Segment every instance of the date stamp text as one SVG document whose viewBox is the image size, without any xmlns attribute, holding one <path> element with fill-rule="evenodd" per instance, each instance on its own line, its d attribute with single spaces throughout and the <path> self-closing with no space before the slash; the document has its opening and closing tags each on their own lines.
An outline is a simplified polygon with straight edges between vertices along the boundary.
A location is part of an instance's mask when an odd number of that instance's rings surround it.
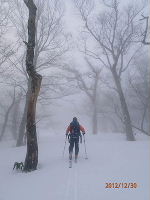
<svg viewBox="0 0 150 200">
<path fill-rule="evenodd" d="M 122 188 L 137 188 L 138 186 L 138 184 L 134 182 L 135 183 L 131 182 L 128 183 L 124 182 L 119 183 L 115 182 L 111 182 L 113 183 L 110 182 L 108 183 L 104 183 L 106 184 L 105 187 L 106 188 L 117 188 L 115 189 L 119 188 L 117 189 Z"/>
</svg>

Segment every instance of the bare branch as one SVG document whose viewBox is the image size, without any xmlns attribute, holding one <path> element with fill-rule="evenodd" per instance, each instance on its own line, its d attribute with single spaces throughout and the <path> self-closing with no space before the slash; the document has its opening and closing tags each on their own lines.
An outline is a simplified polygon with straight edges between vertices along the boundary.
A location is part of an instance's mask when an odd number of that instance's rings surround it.
<svg viewBox="0 0 150 200">
<path fill-rule="evenodd" d="M 146 18 L 143 14 L 142 17 L 140 20 L 145 20 L 146 22 L 145 30 L 143 34 L 143 38 L 142 43 L 145 45 L 150 45 L 150 42 L 148 42 L 146 41 L 148 33 L 148 23 L 149 17 L 147 16 Z"/>
</svg>

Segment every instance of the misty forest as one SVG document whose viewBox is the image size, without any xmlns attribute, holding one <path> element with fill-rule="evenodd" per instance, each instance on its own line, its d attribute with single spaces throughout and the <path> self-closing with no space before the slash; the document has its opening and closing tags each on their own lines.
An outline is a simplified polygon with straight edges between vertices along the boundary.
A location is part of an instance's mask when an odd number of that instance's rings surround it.
<svg viewBox="0 0 150 200">
<path fill-rule="evenodd" d="M 148 185 L 139 193 L 135 189 L 132 197 L 140 200 L 144 192 L 146 200 L 148 200 L 148 193 L 146 189 L 150 182 L 142 179 L 148 174 L 148 144 L 150 133 L 150 80 L 148 48 L 150 44 L 149 31 L 149 4 L 147 0 L 130 1 L 116 0 L 0 0 L 0 130 L 0 163 L 3 163 L 1 168 L 3 180 L 7 179 L 0 190 L 0 199 L 17 199 L 18 188 L 27 187 L 28 194 L 31 198 L 24 192 L 23 199 L 35 200 L 50 199 L 56 200 L 63 199 L 77 200 L 90 199 L 98 200 L 103 193 L 103 200 L 109 200 L 113 194 L 115 200 L 131 199 L 128 192 L 123 197 L 119 194 L 105 193 L 104 186 L 98 187 L 98 180 L 104 185 L 109 180 L 116 181 L 111 177 L 115 177 L 118 183 L 118 177 L 128 177 L 127 182 L 137 182 Z M 72 118 L 82 125 L 79 130 L 82 141 L 75 143 L 75 161 L 78 156 L 78 164 L 72 168 L 72 175 L 66 168 L 69 159 L 69 167 L 72 167 L 72 157 L 71 140 L 68 133 L 71 129 Z M 21 176 L 15 170 L 10 174 L 13 167 L 17 168 L 20 161 L 22 166 L 20 172 L 30 172 L 34 170 L 32 183 L 25 186 L 27 173 Z M 38 177 L 41 183 L 37 186 L 36 194 L 31 190 Z M 7 191 L 8 180 L 15 183 L 8 195 Z M 96 172 L 88 178 L 94 165 L 97 165 Z M 77 156 L 76 149 L 78 145 L 82 147 Z M 136 172 L 135 168 L 139 161 L 141 164 Z M 67 186 L 60 186 L 65 180 L 67 180 Z M 18 176 L 18 183 L 15 179 L 14 174 Z M 41 190 L 41 186 L 44 190 L 44 197 Z M 84 156 L 88 156 L 88 160 L 84 160 Z M 119 160 L 122 160 L 122 165 L 118 164 Z M 44 180 L 46 187 L 41 185 Z M 112 174 L 109 168 L 112 164 Z M 103 179 L 96 179 L 99 175 Z M 18 185 L 22 179 L 22 186 Z M 145 169 L 141 163 L 145 163 Z M 103 177 L 100 171 L 103 170 Z M 70 123 L 70 128 L 66 129 Z"/>
</svg>

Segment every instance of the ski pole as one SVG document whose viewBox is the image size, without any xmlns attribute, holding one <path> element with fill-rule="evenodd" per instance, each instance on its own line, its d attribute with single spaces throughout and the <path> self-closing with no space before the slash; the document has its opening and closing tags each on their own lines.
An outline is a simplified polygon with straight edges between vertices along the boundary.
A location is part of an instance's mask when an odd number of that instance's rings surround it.
<svg viewBox="0 0 150 200">
<path fill-rule="evenodd" d="M 63 158 L 64 156 L 65 149 L 66 145 L 67 137 L 66 135 L 65 143 L 63 151 Z"/>
<path fill-rule="evenodd" d="M 86 148 L 85 137 L 83 134 L 84 139 L 84 143 L 85 151 L 85 159 L 88 159 Z"/>
</svg>

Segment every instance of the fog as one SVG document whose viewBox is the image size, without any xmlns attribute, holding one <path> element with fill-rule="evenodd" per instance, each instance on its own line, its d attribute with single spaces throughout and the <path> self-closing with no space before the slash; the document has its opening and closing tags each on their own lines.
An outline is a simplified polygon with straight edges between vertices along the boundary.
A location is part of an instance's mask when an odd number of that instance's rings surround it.
<svg viewBox="0 0 150 200">
<path fill-rule="evenodd" d="M 145 30 L 145 21 L 141 19 L 142 15 L 147 16 L 148 4 L 144 1 L 136 0 L 136 4 L 126 1 L 121 0 L 120 4 L 116 4 L 118 11 L 109 5 L 114 1 L 102 2 L 95 1 L 95 7 L 90 1 L 86 1 L 82 5 L 82 1 L 76 1 L 67 0 L 63 1 L 45 0 L 34 0 L 37 7 L 37 31 L 34 63 L 38 72 L 43 76 L 41 88 L 37 103 L 36 118 L 37 134 L 41 136 L 47 134 L 64 134 L 73 117 L 77 117 L 79 121 L 85 128 L 88 134 L 127 133 L 128 129 L 132 128 L 135 138 L 137 133 L 143 135 L 149 135 L 149 104 L 150 100 L 149 87 L 149 70 L 148 45 L 142 43 Z M 27 29 L 28 11 L 23 1 L 15 0 L 10 1 L 0 1 L 0 88 L 1 92 L 0 99 L 0 129 L 1 141 L 10 140 L 17 140 L 20 134 L 19 129 L 25 108 L 28 86 L 28 77 L 25 64 L 26 46 L 23 41 L 27 41 Z M 122 50 L 117 61 L 115 56 L 122 47 Z M 115 14 L 119 11 L 117 21 L 115 26 Z M 113 65 L 116 60 L 116 71 L 113 73 Z M 23 137 L 26 133 L 24 124 L 22 131 Z M 125 45 L 121 46 L 126 39 L 127 41 Z M 115 77 L 115 72 L 117 75 L 116 80 Z"/>
</svg>

